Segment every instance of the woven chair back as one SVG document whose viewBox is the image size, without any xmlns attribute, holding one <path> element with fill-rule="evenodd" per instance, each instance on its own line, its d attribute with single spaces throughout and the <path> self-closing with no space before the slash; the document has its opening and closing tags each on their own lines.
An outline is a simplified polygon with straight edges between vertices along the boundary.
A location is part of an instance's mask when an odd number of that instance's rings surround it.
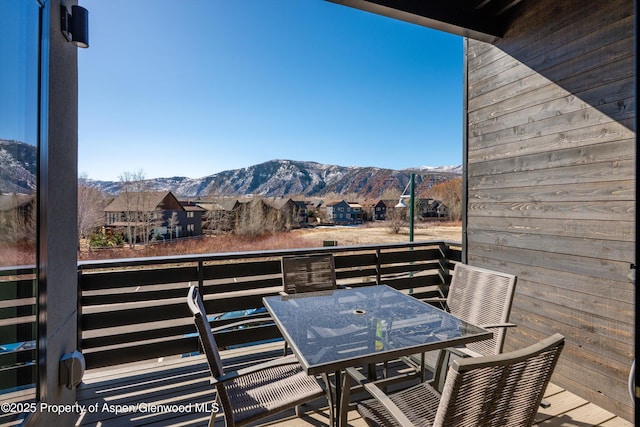
<svg viewBox="0 0 640 427">
<path fill-rule="evenodd" d="M 447 298 L 447 305 L 450 312 L 454 315 L 473 324 L 480 325 L 500 324 L 508 322 L 515 290 L 516 276 L 512 275 L 462 264 L 456 264 Z M 502 353 L 506 333 L 505 328 L 491 329 L 494 333 L 493 338 L 479 342 L 467 344 L 467 348 L 484 356 Z"/>
<path fill-rule="evenodd" d="M 336 279 L 334 259 L 333 254 L 314 254 L 302 256 L 285 256 L 281 258 L 283 288 L 283 292 L 289 294 L 336 289 Z"/>
<path fill-rule="evenodd" d="M 542 341 L 519 351 L 480 358 L 467 358 L 454 361 L 449 370 L 433 426 L 472 426 L 476 427 L 529 426 L 533 424 L 538 408 L 564 345 L 564 336 L 555 334 Z"/>
</svg>

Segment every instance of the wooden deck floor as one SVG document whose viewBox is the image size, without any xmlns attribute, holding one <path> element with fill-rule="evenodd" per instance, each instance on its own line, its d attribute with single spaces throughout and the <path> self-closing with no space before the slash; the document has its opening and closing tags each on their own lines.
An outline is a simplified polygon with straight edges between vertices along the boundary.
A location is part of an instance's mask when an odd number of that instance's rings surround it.
<svg viewBox="0 0 640 427">
<path fill-rule="evenodd" d="M 209 384 L 209 372 L 205 359 L 201 356 L 185 358 L 174 358 L 153 363 L 124 366 L 114 369 L 95 370 L 87 372 L 78 393 L 78 402 L 90 409 L 78 418 L 76 425 L 101 427 L 120 426 L 206 426 L 210 416 L 211 403 L 215 398 L 215 392 Z M 570 426 L 574 427 L 601 426 L 611 427 L 628 426 L 632 424 L 552 384 L 548 387 L 545 399 L 552 404 L 548 409 L 540 409 L 536 425 L 543 427 Z M 305 415 L 297 419 L 291 411 L 267 420 L 266 424 L 276 427 L 326 426 L 329 420 L 325 400 L 319 400 L 305 406 Z M 255 362 L 256 358 L 263 359 L 280 355 L 281 345 L 266 345 L 252 348 L 250 352 L 241 349 L 222 352 L 225 366 L 236 367 Z M 349 424 L 353 427 L 362 427 L 366 425 L 355 410 L 349 413 Z M 215 425 L 224 425 L 220 415 Z"/>
</svg>

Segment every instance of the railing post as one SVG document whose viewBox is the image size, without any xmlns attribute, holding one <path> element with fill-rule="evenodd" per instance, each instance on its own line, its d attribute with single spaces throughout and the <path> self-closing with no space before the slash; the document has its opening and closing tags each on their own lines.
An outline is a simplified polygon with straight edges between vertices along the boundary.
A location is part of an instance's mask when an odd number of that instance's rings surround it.
<svg viewBox="0 0 640 427">
<path fill-rule="evenodd" d="M 200 295 L 204 295 L 203 290 L 204 292 L 204 285 L 203 287 L 204 277 L 204 273 L 203 262 L 204 261 L 200 260 L 197 262 L 198 282 L 198 290 L 200 294 Z"/>
<path fill-rule="evenodd" d="M 376 253 L 376 267 L 375 265 L 376 271 L 376 285 L 380 285 L 381 279 L 381 268 L 380 257 L 381 253 L 379 248 L 376 248 L 375 255 Z"/>
<path fill-rule="evenodd" d="M 83 313 L 82 294 L 82 270 L 78 268 L 77 277 L 77 310 L 76 314 L 77 328 L 77 342 L 76 347 L 78 351 L 82 352 L 82 317 Z"/>
<path fill-rule="evenodd" d="M 448 258 L 449 246 L 443 241 L 439 246 L 439 250 L 441 255 L 438 261 L 439 269 L 439 276 L 441 281 L 440 292 L 442 297 L 446 297 L 448 293 L 448 286 L 450 274 L 449 271 L 449 266 L 448 266 L 450 262 Z"/>
</svg>

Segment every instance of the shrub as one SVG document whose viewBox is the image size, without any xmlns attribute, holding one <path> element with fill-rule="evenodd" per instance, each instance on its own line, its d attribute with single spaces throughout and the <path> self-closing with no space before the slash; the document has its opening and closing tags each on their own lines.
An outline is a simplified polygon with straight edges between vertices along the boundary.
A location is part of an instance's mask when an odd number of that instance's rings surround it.
<svg viewBox="0 0 640 427">
<path fill-rule="evenodd" d="M 120 247 L 124 245 L 125 241 L 121 232 L 115 232 L 109 235 L 102 233 L 95 233 L 90 236 L 89 243 L 90 248 L 109 248 Z"/>
</svg>

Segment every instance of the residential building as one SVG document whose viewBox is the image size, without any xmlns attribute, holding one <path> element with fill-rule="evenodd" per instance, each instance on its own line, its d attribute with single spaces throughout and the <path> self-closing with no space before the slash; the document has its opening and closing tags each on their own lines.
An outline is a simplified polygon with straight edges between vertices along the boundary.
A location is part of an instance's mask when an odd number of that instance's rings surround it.
<svg viewBox="0 0 640 427">
<path fill-rule="evenodd" d="M 178 218 L 178 224 L 182 226 L 180 229 L 183 233 L 180 235 L 176 235 L 176 237 L 181 237 L 183 236 L 188 237 L 199 236 L 203 234 L 203 216 L 206 212 L 206 209 L 200 206 L 194 201 L 179 201 L 185 211 L 177 211 Z"/>
<path fill-rule="evenodd" d="M 337 225 L 344 225 L 363 224 L 363 207 L 359 204 L 342 200 L 340 201 L 331 202 L 326 204 L 326 211 L 328 220 Z"/>
<path fill-rule="evenodd" d="M 283 206 L 281 207 L 282 217 L 286 228 L 298 228 L 307 225 L 309 213 L 306 202 L 303 200 L 299 200 L 287 199 Z"/>
<path fill-rule="evenodd" d="M 195 206 L 186 210 L 171 192 L 131 192 L 123 191 L 104 209 L 105 215 L 105 227 L 121 230 L 128 240 L 133 235 L 139 242 L 147 242 L 157 240 L 167 240 L 177 237 L 202 235 L 201 216 L 202 209 Z M 196 222 L 196 211 L 199 215 Z"/>
<path fill-rule="evenodd" d="M 442 218 L 446 217 L 448 213 L 448 209 L 441 201 L 429 198 L 419 198 L 417 201 L 417 206 L 418 216 L 423 219 L 434 218 Z"/>
</svg>

